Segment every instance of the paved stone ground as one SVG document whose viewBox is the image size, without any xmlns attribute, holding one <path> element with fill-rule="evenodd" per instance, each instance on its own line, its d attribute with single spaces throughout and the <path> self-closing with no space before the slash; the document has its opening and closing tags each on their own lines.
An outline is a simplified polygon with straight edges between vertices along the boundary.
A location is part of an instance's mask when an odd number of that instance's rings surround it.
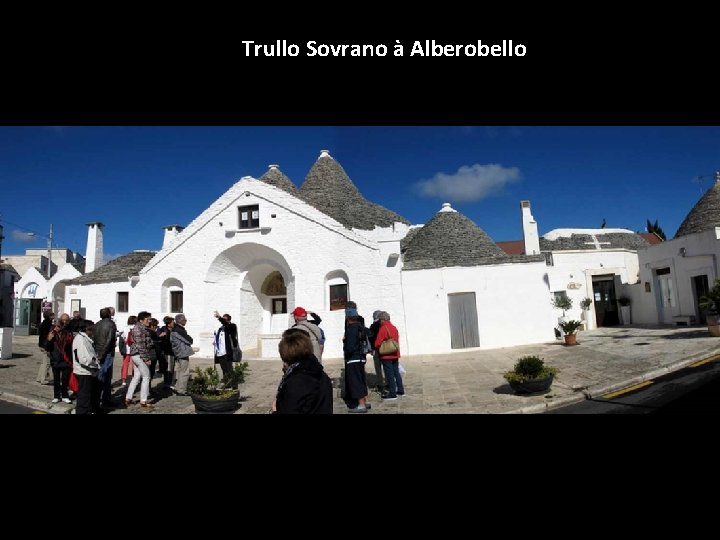
<svg viewBox="0 0 720 540">
<path fill-rule="evenodd" d="M 401 360 L 407 372 L 404 378 L 407 396 L 394 402 L 382 402 L 376 393 L 370 394 L 371 414 L 524 413 L 538 412 L 582 400 L 680 368 L 694 361 L 720 353 L 720 339 L 711 337 L 706 328 L 696 327 L 683 328 L 651 326 L 598 329 L 579 333 L 577 346 L 565 347 L 560 341 L 536 345 L 487 350 L 473 350 L 449 354 L 406 357 Z M 16 337 L 13 343 L 13 358 L 0 361 L 0 398 L 55 413 L 68 413 L 75 405 L 51 404 L 53 385 L 41 385 L 35 382 L 42 352 L 37 347 L 37 336 Z M 277 360 L 248 360 L 250 371 L 240 389 L 242 406 L 235 414 L 260 414 L 268 412 L 281 376 L 281 362 Z M 514 394 L 502 376 L 522 355 L 539 354 L 549 365 L 560 367 L 560 372 L 546 395 L 519 396 Z M 151 413 L 136 406 L 111 410 L 111 414 L 191 414 L 195 411 L 190 398 L 177 396 L 164 392 Z M 343 363 L 340 359 L 325 359 L 324 365 L 335 386 L 334 413 L 348 414 L 340 395 L 340 380 Z M 119 387 L 121 362 L 116 354 L 114 369 L 117 400 L 121 401 L 124 393 Z M 191 367 L 211 365 L 213 359 L 191 358 Z M 366 366 L 369 384 L 375 381 L 371 360 Z M 155 378 L 152 386 L 160 389 L 161 379 Z"/>
</svg>

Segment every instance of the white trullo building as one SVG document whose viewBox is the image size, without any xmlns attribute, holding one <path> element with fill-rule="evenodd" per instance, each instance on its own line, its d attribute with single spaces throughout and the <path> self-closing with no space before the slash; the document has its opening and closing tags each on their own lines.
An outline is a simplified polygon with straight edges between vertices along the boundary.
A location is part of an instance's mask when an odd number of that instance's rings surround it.
<svg viewBox="0 0 720 540">
<path fill-rule="evenodd" d="M 165 241 L 160 252 L 132 252 L 80 277 L 65 282 L 64 306 L 82 306 L 87 317 L 97 319 L 101 307 L 116 306 L 116 320 L 123 325 L 127 316 L 147 309 L 158 319 L 182 311 L 188 316 L 188 329 L 203 356 L 212 356 L 212 332 L 219 325 L 211 313 L 215 310 L 232 315 L 239 328 L 241 344 L 248 357 L 276 358 L 280 333 L 290 325 L 290 313 L 297 305 L 319 313 L 327 339 L 325 357 L 341 357 L 345 301 L 354 300 L 369 325 L 373 310 L 387 310 L 400 332 L 402 354 L 432 354 L 475 347 L 494 348 L 554 340 L 556 316 L 552 308 L 546 257 L 536 249 L 523 251 L 531 254 L 507 255 L 475 223 L 445 204 L 425 226 L 413 226 L 398 214 L 365 200 L 339 163 L 324 150 L 309 172 L 300 190 L 274 165 L 259 179 L 243 177 L 184 229 L 176 225 L 166 226 Z M 536 223 L 534 230 L 525 230 L 525 243 L 530 246 L 538 243 Z"/>
<path fill-rule="evenodd" d="M 639 250 L 639 283 L 635 286 L 626 287 L 624 292 L 631 298 L 633 322 L 681 325 L 706 324 L 706 314 L 699 308 L 700 300 L 720 277 L 719 259 L 720 255 L 720 172 L 716 172 L 714 185 L 710 187 L 686 216 L 673 239 L 662 243 Z"/>
</svg>

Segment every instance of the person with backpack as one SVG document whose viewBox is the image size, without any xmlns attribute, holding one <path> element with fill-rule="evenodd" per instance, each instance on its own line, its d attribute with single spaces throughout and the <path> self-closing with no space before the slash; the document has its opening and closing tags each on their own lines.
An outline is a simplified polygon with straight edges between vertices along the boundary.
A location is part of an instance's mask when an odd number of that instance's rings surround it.
<svg viewBox="0 0 720 540">
<path fill-rule="evenodd" d="M 318 361 L 322 362 L 322 355 L 321 340 L 324 343 L 322 332 L 318 326 L 307 320 L 308 312 L 302 307 L 297 306 L 292 313 L 295 323 L 291 328 L 298 328 L 309 334 L 313 347 L 313 353 L 318 360 Z M 317 320 L 317 316 L 315 315 L 315 320 Z"/>
<path fill-rule="evenodd" d="M 366 402 L 368 394 L 365 366 L 368 346 L 368 330 L 361 323 L 356 309 L 346 309 L 346 319 L 345 334 L 343 340 L 343 348 L 345 365 L 344 386 L 344 393 L 343 397 L 351 413 L 368 413 L 369 406 Z"/>
</svg>

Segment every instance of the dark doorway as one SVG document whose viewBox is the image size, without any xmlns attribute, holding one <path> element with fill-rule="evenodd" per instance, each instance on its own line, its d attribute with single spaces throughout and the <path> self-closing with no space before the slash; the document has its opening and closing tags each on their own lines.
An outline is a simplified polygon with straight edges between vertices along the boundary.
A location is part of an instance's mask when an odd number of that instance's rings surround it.
<svg viewBox="0 0 720 540">
<path fill-rule="evenodd" d="M 612 275 L 611 277 L 593 278 L 593 291 L 596 321 L 598 327 L 615 326 L 619 324 L 618 308 L 616 302 L 615 287 Z"/>
<path fill-rule="evenodd" d="M 15 311 L 15 335 L 37 335 L 40 323 L 42 302 L 40 299 L 20 299 L 16 302 Z"/>
<path fill-rule="evenodd" d="M 700 309 L 699 307 L 700 299 L 708 294 L 709 290 L 709 284 L 707 275 L 701 275 L 692 277 L 692 285 L 695 301 L 696 316 L 699 324 L 706 324 L 706 311 Z"/>
</svg>

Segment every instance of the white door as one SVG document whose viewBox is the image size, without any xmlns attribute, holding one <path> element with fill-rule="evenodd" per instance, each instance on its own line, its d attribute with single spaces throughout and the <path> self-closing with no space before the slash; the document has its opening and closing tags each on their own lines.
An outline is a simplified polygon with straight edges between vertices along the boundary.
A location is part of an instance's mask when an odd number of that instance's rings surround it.
<svg viewBox="0 0 720 540">
<path fill-rule="evenodd" d="M 671 274 L 658 276 L 658 282 L 660 290 L 661 300 L 660 323 L 671 324 L 674 310 L 676 306 L 676 302 L 672 276 Z"/>
</svg>

